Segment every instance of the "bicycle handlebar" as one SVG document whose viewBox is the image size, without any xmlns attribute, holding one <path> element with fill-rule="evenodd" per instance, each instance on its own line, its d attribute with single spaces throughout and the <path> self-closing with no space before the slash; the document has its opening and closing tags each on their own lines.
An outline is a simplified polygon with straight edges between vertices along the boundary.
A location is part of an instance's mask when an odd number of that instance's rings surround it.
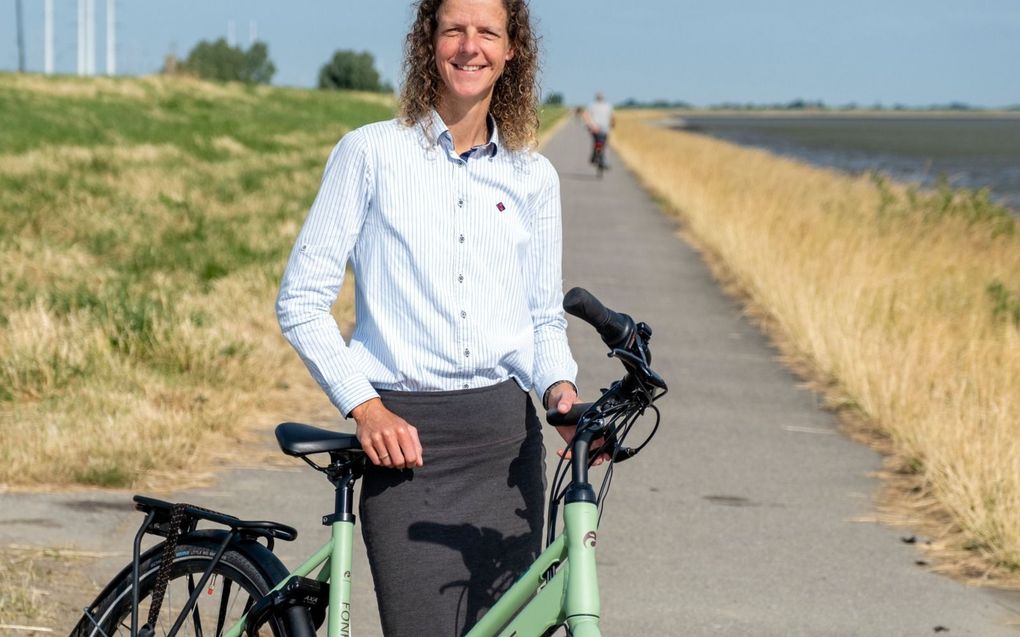
<svg viewBox="0 0 1020 637">
<path fill-rule="evenodd" d="M 566 312 L 583 320 L 594 326 L 609 349 L 626 348 L 630 346 L 635 332 L 635 325 L 633 320 L 630 316 L 607 309 L 593 294 L 582 288 L 576 287 L 568 291 L 564 298 L 563 307 Z"/>
<path fill-rule="evenodd" d="M 565 311 L 591 324 L 598 332 L 611 351 L 609 355 L 619 358 L 628 372 L 623 379 L 613 384 L 612 388 L 603 391 L 603 396 L 593 403 L 576 403 L 567 414 L 560 414 L 555 408 L 547 410 L 546 421 L 553 426 L 577 425 L 583 416 L 594 409 L 599 410 L 611 403 L 619 405 L 626 403 L 641 411 L 663 394 L 656 395 L 657 390 L 666 391 L 666 382 L 650 368 L 651 354 L 648 343 L 652 333 L 651 327 L 644 323 L 636 323 L 629 315 L 613 311 L 605 306 L 593 295 L 583 288 L 574 287 L 565 295 L 563 304 Z"/>
<path fill-rule="evenodd" d="M 562 454 L 554 479 L 549 503 L 547 546 L 554 541 L 557 510 L 560 502 L 595 502 L 600 516 L 615 464 L 633 457 L 645 447 L 659 428 L 659 410 L 652 404 L 668 391 L 665 381 L 650 367 L 651 353 L 648 345 L 653 331 L 645 322 L 636 323 L 629 315 L 613 311 L 605 306 L 593 295 L 582 288 L 574 287 L 564 296 L 563 307 L 566 312 L 585 321 L 594 327 L 610 350 L 609 356 L 617 358 L 626 370 L 625 375 L 605 389 L 595 402 L 574 404 L 567 414 L 560 414 L 556 408 L 547 410 L 546 419 L 549 424 L 560 427 L 574 426 L 574 435 L 570 439 L 570 452 Z M 637 420 L 645 414 L 647 409 L 656 415 L 650 431 L 641 443 L 633 447 L 625 446 L 626 440 Z M 588 469 L 605 456 L 609 462 L 597 497 L 588 482 Z M 571 476 L 568 486 L 559 491 L 568 472 Z"/>
</svg>

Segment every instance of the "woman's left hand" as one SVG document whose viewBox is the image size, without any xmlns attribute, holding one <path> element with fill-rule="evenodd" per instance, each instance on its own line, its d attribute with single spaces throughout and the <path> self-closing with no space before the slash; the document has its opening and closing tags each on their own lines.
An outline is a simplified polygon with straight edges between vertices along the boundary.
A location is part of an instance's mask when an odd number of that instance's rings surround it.
<svg viewBox="0 0 1020 637">
<path fill-rule="evenodd" d="M 550 389 L 547 409 L 555 406 L 558 412 L 562 414 L 568 413 L 572 407 L 580 401 L 573 385 L 568 382 L 561 382 Z M 566 443 L 566 447 L 557 451 L 557 455 L 566 459 L 571 459 L 571 443 L 576 431 L 575 426 L 556 426 L 557 431 Z M 608 454 L 603 453 L 596 458 L 593 464 L 597 466 L 609 459 Z M 598 448 L 604 441 L 600 438 L 593 441 L 591 447 Z"/>
</svg>

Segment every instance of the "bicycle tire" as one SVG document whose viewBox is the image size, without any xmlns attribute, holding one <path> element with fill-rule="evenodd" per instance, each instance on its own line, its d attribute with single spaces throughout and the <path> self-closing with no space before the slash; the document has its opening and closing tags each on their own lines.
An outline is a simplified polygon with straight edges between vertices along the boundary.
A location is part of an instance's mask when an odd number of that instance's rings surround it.
<svg viewBox="0 0 1020 637">
<path fill-rule="evenodd" d="M 282 563 L 265 547 L 253 540 L 239 540 L 227 548 L 215 566 L 206 587 L 209 592 L 202 594 L 177 634 L 187 637 L 193 635 L 217 635 L 237 621 L 248 607 L 267 593 L 289 573 Z M 222 532 L 199 531 L 182 538 L 177 545 L 170 572 L 170 576 L 154 635 L 161 636 L 167 634 L 194 587 L 213 559 L 224 537 Z M 132 572 L 129 564 L 91 607 L 95 623 L 84 616 L 72 632 L 70 637 L 111 637 L 130 634 L 132 598 Z M 139 629 L 146 623 L 152 594 L 161 560 L 161 551 L 153 549 L 141 557 L 139 572 Z M 281 618 L 273 618 L 259 630 L 259 634 L 287 637 L 292 633 Z"/>
</svg>

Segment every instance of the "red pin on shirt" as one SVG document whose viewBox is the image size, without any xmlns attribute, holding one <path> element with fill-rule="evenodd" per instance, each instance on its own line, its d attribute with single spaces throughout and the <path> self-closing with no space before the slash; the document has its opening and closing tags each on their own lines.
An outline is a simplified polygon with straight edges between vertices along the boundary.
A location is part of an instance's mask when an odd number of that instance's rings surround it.
<svg viewBox="0 0 1020 637">
<path fill-rule="evenodd" d="M 501 212 L 505 211 L 505 204 L 504 206 L 503 202 L 498 202 L 496 206 L 499 211 Z"/>
</svg>

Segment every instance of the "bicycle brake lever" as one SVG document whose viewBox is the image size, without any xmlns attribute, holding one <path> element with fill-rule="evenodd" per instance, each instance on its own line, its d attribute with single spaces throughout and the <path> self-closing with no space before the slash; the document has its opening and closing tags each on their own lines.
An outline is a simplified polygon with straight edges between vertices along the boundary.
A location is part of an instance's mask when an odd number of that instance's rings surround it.
<svg viewBox="0 0 1020 637">
<path fill-rule="evenodd" d="M 605 438 L 603 445 L 592 454 L 591 459 L 593 460 L 604 453 L 609 453 L 611 458 L 611 462 L 616 463 L 625 461 L 636 455 L 637 451 L 633 448 L 620 446 L 615 431 Z"/>
<path fill-rule="evenodd" d="M 618 447 L 613 456 L 613 463 L 619 463 L 631 458 L 637 454 L 637 450 L 629 447 Z"/>
<path fill-rule="evenodd" d="M 620 358 L 627 369 L 638 376 L 642 381 L 646 381 L 650 384 L 664 390 L 668 389 L 664 380 L 661 376 L 651 369 L 647 362 L 640 357 L 629 351 L 624 349 L 614 349 L 608 356 Z"/>
<path fill-rule="evenodd" d="M 614 428 L 610 434 L 605 437 L 602 447 L 592 454 L 592 459 L 604 453 L 609 453 L 611 458 L 611 462 L 616 463 L 625 461 L 636 455 L 637 451 L 633 448 L 621 446 L 620 442 L 617 436 L 617 430 Z"/>
<path fill-rule="evenodd" d="M 650 384 L 660 389 L 667 390 L 668 388 L 663 378 L 653 370 L 646 367 L 644 371 L 648 380 Z"/>
</svg>

